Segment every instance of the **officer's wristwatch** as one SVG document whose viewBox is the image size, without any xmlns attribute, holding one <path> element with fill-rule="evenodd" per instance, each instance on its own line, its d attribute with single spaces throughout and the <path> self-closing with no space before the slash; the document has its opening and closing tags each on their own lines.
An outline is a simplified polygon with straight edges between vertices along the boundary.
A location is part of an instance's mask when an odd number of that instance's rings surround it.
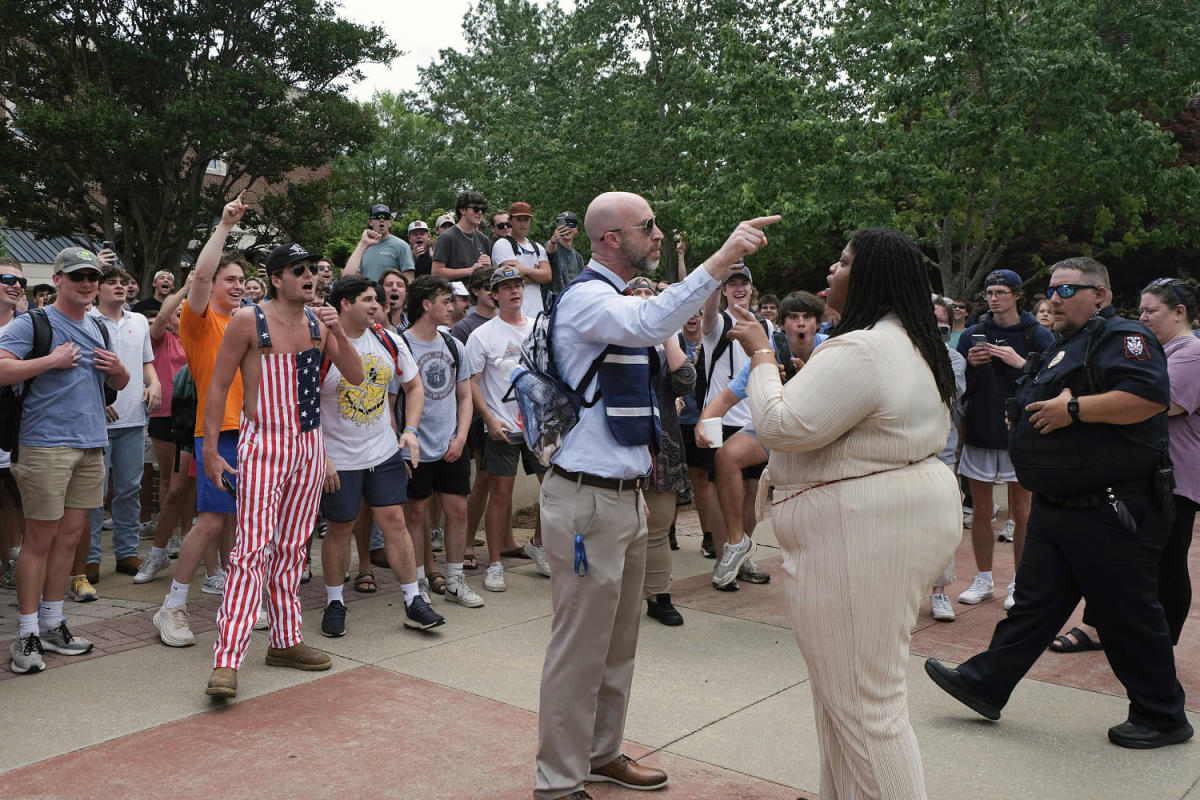
<svg viewBox="0 0 1200 800">
<path fill-rule="evenodd" d="M 1079 422 L 1081 421 L 1079 416 L 1080 410 L 1078 399 L 1073 397 L 1068 401 L 1067 408 L 1068 413 L 1073 422 Z"/>
</svg>

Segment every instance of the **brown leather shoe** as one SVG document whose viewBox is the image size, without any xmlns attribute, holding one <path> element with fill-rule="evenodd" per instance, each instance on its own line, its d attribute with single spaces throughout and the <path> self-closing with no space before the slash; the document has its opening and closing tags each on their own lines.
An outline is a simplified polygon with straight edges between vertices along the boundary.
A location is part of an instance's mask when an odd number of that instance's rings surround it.
<svg viewBox="0 0 1200 800">
<path fill-rule="evenodd" d="M 116 563 L 116 572 L 129 575 L 137 575 L 142 564 L 141 560 L 136 556 L 130 556 L 124 558 L 118 559 Z"/>
<path fill-rule="evenodd" d="M 321 671 L 329 669 L 332 663 L 328 654 L 317 650 L 302 642 L 283 649 L 268 647 L 265 664 L 273 666 L 289 667 L 306 671 Z"/>
<path fill-rule="evenodd" d="M 232 698 L 237 696 L 237 670 L 232 668 L 215 668 L 209 681 L 206 690 L 208 696 L 223 698 Z"/>
<path fill-rule="evenodd" d="M 90 583 L 94 585 L 99 583 L 99 563 L 89 563 L 85 564 L 85 569 L 84 573 Z"/>
<path fill-rule="evenodd" d="M 642 766 L 622 753 L 614 760 L 599 768 L 592 768 L 585 780 L 595 782 L 612 782 L 629 789 L 642 790 L 654 790 L 666 787 L 669 777 L 661 770 Z"/>
</svg>

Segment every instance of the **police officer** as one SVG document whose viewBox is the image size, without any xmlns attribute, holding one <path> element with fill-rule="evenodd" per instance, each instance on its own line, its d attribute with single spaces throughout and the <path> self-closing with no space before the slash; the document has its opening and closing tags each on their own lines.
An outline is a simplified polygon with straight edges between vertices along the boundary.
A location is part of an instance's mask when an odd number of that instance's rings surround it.
<svg viewBox="0 0 1200 800">
<path fill-rule="evenodd" d="M 1153 334 L 1136 322 L 1096 314 L 1108 297 L 1106 267 L 1089 258 L 1072 258 L 1053 265 L 1048 289 L 1058 341 L 1020 386 L 1009 416 L 1015 418 L 1009 448 L 1019 481 L 1034 492 L 1025 551 L 1019 567 L 1016 605 L 997 626 L 988 649 L 952 670 L 930 658 L 925 671 L 945 691 L 988 719 L 998 719 L 1013 690 L 1073 611 L 1081 596 L 1086 597 L 1114 673 L 1125 687 L 1130 701 L 1128 720 L 1109 729 L 1109 740 L 1123 747 L 1146 749 L 1187 741 L 1194 733 L 1184 714 L 1184 692 L 1176 677 L 1171 641 L 1164 613 L 1156 598 L 1158 561 L 1171 523 L 1171 488 L 1165 413 L 1169 399 L 1165 357 Z"/>
</svg>

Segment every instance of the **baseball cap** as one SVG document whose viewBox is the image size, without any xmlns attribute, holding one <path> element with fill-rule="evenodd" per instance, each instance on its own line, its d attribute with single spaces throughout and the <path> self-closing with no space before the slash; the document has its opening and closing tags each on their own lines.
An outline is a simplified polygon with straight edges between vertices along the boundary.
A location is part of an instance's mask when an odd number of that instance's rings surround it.
<svg viewBox="0 0 1200 800">
<path fill-rule="evenodd" d="M 532 216 L 532 208 L 527 202 L 515 202 L 509 207 L 509 216 Z"/>
<path fill-rule="evenodd" d="M 489 284 L 489 290 L 494 289 L 498 284 L 508 280 L 517 279 L 521 279 L 522 275 L 516 269 L 511 266 L 502 266 L 493 271 Z"/>
<path fill-rule="evenodd" d="M 627 285 L 630 290 L 645 289 L 656 290 L 655 284 L 648 278 L 643 276 L 636 276 L 629 281 L 628 281 Z"/>
<path fill-rule="evenodd" d="M 375 204 L 370 211 L 370 216 L 374 216 L 378 214 L 386 214 L 391 215 L 390 208 L 384 204 Z"/>
<path fill-rule="evenodd" d="M 451 286 L 453 295 L 470 297 L 471 296 L 465 285 L 460 281 L 452 281 Z"/>
<path fill-rule="evenodd" d="M 69 273 L 84 269 L 91 269 L 99 272 L 102 268 L 96 255 L 86 248 L 78 247 L 70 247 L 60 251 L 56 257 L 54 267 L 54 273 Z"/>
<path fill-rule="evenodd" d="M 1003 269 L 990 272 L 985 279 L 984 286 L 1003 285 L 1015 289 L 1022 289 L 1022 281 L 1018 274 L 1011 270 Z"/>
<path fill-rule="evenodd" d="M 455 222 L 454 216 L 448 213 L 440 216 L 437 219 L 434 227 L 440 230 L 444 224 L 449 224 L 453 225 Z"/>
<path fill-rule="evenodd" d="M 290 243 L 275 248 L 267 257 L 264 264 L 265 272 L 269 275 L 274 273 L 295 262 L 311 259 L 315 260 L 320 258 L 320 254 L 311 254 L 300 245 L 296 243 Z"/>
<path fill-rule="evenodd" d="M 559 215 L 566 221 L 574 221 L 578 226 L 578 216 L 574 212 L 566 211 Z"/>
<path fill-rule="evenodd" d="M 420 220 L 417 220 L 411 223 L 410 223 L 407 230 L 411 233 L 415 230 L 424 230 L 428 231 L 428 227 L 424 221 Z"/>
<path fill-rule="evenodd" d="M 752 276 L 749 269 L 739 260 L 738 265 L 730 272 L 722 282 L 722 286 L 727 283 L 732 279 L 739 276 L 743 277 L 748 281 L 752 283 Z"/>
</svg>

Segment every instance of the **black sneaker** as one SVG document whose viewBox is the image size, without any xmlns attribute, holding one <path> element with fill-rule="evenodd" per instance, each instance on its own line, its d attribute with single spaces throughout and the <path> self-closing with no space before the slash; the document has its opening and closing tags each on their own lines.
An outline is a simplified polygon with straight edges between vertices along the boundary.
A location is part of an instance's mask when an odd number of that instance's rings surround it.
<svg viewBox="0 0 1200 800">
<path fill-rule="evenodd" d="M 701 553 L 703 557 L 713 559 L 716 557 L 711 532 L 704 531 L 702 536 Z"/>
<path fill-rule="evenodd" d="M 435 612 L 423 598 L 417 595 L 405 609 L 404 626 L 415 629 L 425 630 L 442 625 L 446 621 L 443 617 Z"/>
<path fill-rule="evenodd" d="M 668 626 L 677 626 L 682 625 L 684 621 L 680 613 L 673 605 L 670 593 L 661 593 L 647 600 L 647 613 L 649 617 L 656 619 L 662 624 Z"/>
<path fill-rule="evenodd" d="M 669 530 L 668 536 L 669 548 L 673 551 L 677 551 L 679 548 L 676 531 L 676 527 L 673 523 Z"/>
<path fill-rule="evenodd" d="M 345 634 L 345 622 L 347 610 L 342 601 L 334 600 L 325 606 L 321 627 L 321 631 L 324 636 L 332 638 L 340 637 Z"/>
</svg>

